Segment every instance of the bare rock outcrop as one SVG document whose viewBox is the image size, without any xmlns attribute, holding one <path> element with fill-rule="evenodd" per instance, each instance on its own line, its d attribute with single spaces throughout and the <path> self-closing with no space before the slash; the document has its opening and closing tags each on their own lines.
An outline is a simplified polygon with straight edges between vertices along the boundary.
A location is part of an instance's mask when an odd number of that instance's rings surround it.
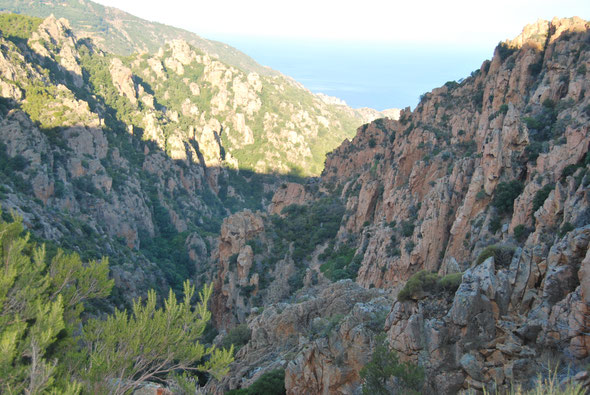
<svg viewBox="0 0 590 395">
<path fill-rule="evenodd" d="M 383 291 L 364 289 L 350 281 L 341 281 L 323 289 L 310 289 L 305 293 L 299 295 L 295 304 L 278 303 L 268 306 L 259 314 L 251 316 L 247 323 L 252 332 L 250 341 L 238 352 L 236 362 L 231 365 L 231 372 L 222 382 L 207 388 L 216 393 L 222 393 L 228 389 L 246 387 L 256 380 L 263 372 L 277 368 L 285 368 L 285 384 L 288 394 L 313 393 L 323 394 L 336 393 L 351 393 L 360 383 L 359 371 L 366 364 L 368 355 L 365 351 L 373 346 L 375 333 L 381 330 L 390 303 Z"/>
<path fill-rule="evenodd" d="M 305 188 L 303 185 L 295 183 L 285 183 L 280 186 L 274 194 L 272 199 L 272 203 L 269 209 L 270 213 L 275 214 L 280 214 L 283 209 L 288 206 L 294 204 L 300 205 L 306 203 L 306 193 Z"/>
</svg>

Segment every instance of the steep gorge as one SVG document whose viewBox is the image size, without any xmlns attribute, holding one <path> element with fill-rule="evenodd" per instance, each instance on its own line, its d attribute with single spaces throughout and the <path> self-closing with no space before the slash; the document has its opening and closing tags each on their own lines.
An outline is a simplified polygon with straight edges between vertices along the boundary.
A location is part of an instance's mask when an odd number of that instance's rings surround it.
<svg viewBox="0 0 590 395">
<path fill-rule="evenodd" d="M 424 95 L 416 109 L 402 111 L 399 121 L 383 118 L 360 127 L 355 137 L 328 154 L 321 178 L 300 179 L 272 172 L 311 174 L 318 170 L 315 148 L 327 127 L 343 131 L 343 123 L 361 120 L 355 111 L 313 95 L 282 76 L 267 76 L 228 65 L 180 40 L 168 42 L 159 52 L 122 57 L 102 52 L 86 39 L 79 40 L 66 21 L 52 17 L 34 21 L 26 39 L 3 31 L 0 56 L 0 140 L 0 201 L 6 216 L 12 209 L 37 239 L 80 252 L 85 259 L 109 255 L 117 291 L 106 308 L 123 307 L 150 288 L 177 289 L 186 277 L 200 284 L 213 280 L 215 289 L 212 308 L 219 341 L 240 323 L 251 331 L 224 381 L 208 383 L 208 389 L 219 393 L 251 384 L 265 372 L 284 368 L 287 393 L 359 393 L 361 386 L 359 371 L 368 361 L 377 335 L 383 332 L 402 358 L 426 369 L 425 390 L 443 394 L 531 380 L 547 359 L 558 360 L 579 371 L 588 356 L 588 245 L 590 241 L 589 204 L 590 24 L 578 18 L 542 21 L 526 27 L 520 36 L 497 47 L 493 58 L 461 82 L 451 82 Z M 423 284 L 422 271 L 433 272 L 440 287 Z"/>
<path fill-rule="evenodd" d="M 3 14 L 0 41 L 0 89 L 2 97 L 0 121 L 2 186 L 0 202 L 8 218 L 12 210 L 24 219 L 25 227 L 40 239 L 51 243 L 53 248 L 62 247 L 80 252 L 85 260 L 109 255 L 117 285 L 113 304 L 122 306 L 153 287 L 166 291 L 169 285 L 178 290 L 186 277 L 205 283 L 210 277 L 210 259 L 223 218 L 244 208 L 261 209 L 270 203 L 276 184 L 303 174 L 318 173 L 326 151 L 363 122 L 361 113 L 342 105 L 329 104 L 281 74 L 262 75 L 230 66 L 180 40 L 172 40 L 157 52 L 124 57 L 100 51 L 91 40 L 79 38 L 67 20 L 51 16 L 45 19 Z"/>
<path fill-rule="evenodd" d="M 562 362 L 575 372 L 582 368 L 589 351 L 587 333 L 588 299 L 586 288 L 590 224 L 588 188 L 590 96 L 590 25 L 582 19 L 572 18 L 541 21 L 526 27 L 518 38 L 498 45 L 493 58 L 461 82 L 451 82 L 424 95 L 415 111 L 403 110 L 399 121 L 377 120 L 358 129 L 357 136 L 329 154 L 320 182 L 284 185 L 275 193 L 270 213 L 238 214 L 224 222 L 220 244 L 227 243 L 232 248 L 219 250 L 216 315 L 218 324 L 228 328 L 245 321 L 253 333 L 250 342 L 239 352 L 230 375 L 219 388 L 249 385 L 267 369 L 285 368 L 287 393 L 357 393 L 360 388 L 359 369 L 367 362 L 377 333 L 383 332 L 402 358 L 425 367 L 427 390 L 442 394 L 518 382 L 528 384 L 548 363 Z M 259 225 L 253 233 L 230 232 L 234 237 L 226 240 L 224 230 L 245 216 Z M 433 272 L 452 286 L 444 288 L 421 283 L 419 271 Z M 281 230 L 299 221 L 329 230 L 324 234 Z M 336 314 L 331 310 L 332 298 L 346 300 Z M 388 317 L 370 319 L 385 305 Z M 259 277 L 269 271 L 273 276 L 261 284 Z M 351 299 L 338 296 L 344 287 Z M 279 302 L 267 305 L 282 292 Z"/>
</svg>

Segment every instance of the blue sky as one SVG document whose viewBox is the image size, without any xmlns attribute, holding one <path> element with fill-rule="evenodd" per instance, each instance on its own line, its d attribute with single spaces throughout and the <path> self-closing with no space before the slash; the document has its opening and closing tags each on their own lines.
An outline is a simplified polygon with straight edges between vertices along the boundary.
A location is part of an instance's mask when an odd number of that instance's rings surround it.
<svg viewBox="0 0 590 395">
<path fill-rule="evenodd" d="M 400 43 L 436 43 L 469 46 L 487 46 L 517 35 L 523 26 L 540 18 L 579 16 L 590 20 L 590 0 L 497 0 L 493 1 L 463 0 L 434 1 L 332 0 L 303 0 L 284 2 L 273 0 L 224 0 L 210 1 L 188 0 L 94 0 L 102 4 L 119 8 L 143 18 L 184 28 L 208 38 L 223 35 L 295 38 L 314 38 L 344 40 L 381 41 Z"/>
<path fill-rule="evenodd" d="M 313 92 L 321 92 L 344 99 L 352 107 L 372 107 L 377 109 L 415 107 L 420 95 L 448 81 L 463 78 L 491 57 L 498 42 L 517 36 L 525 25 L 540 19 L 577 16 L 590 20 L 590 0 L 499 0 L 482 2 L 475 0 L 421 1 L 345 0 L 299 0 L 295 2 L 282 2 L 274 0 L 224 0 L 210 1 L 188 0 L 93 0 L 102 4 L 118 8 L 142 18 L 183 28 L 207 38 L 225 42 L 241 50 L 258 61 L 296 79 Z"/>
</svg>

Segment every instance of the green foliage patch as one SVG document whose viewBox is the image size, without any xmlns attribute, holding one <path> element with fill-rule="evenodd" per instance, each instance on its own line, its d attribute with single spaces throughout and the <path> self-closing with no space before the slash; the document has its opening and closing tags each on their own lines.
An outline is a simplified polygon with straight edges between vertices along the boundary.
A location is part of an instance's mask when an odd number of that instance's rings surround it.
<svg viewBox="0 0 590 395">
<path fill-rule="evenodd" d="M 409 362 L 400 362 L 397 353 L 389 347 L 385 339 L 385 334 L 377 335 L 376 344 L 370 360 L 360 371 L 360 375 L 363 381 L 362 391 L 363 395 L 388 395 L 393 393 L 414 394 L 420 394 L 425 377 L 424 368 Z"/>
<path fill-rule="evenodd" d="M 362 261 L 362 255 L 355 256 L 356 249 L 343 244 L 338 249 L 328 248 L 326 250 L 319 258 L 325 261 L 320 267 L 321 272 L 332 281 L 337 281 L 343 279 L 350 279 L 355 280 L 359 268 Z"/>
<path fill-rule="evenodd" d="M 501 182 L 497 185 L 494 196 L 492 200 L 491 205 L 497 209 L 499 214 L 512 214 L 513 209 L 514 201 L 522 192 L 524 188 L 523 183 L 517 180 L 513 180 L 508 182 Z"/>
<path fill-rule="evenodd" d="M 462 273 L 456 273 L 447 275 L 441 278 L 435 273 L 424 270 L 421 270 L 410 277 L 398 295 L 398 301 L 405 301 L 420 297 L 424 294 L 429 293 L 434 293 L 442 291 L 455 292 L 458 288 L 462 281 Z"/>
<path fill-rule="evenodd" d="M 288 244 L 293 243 L 294 249 L 292 256 L 297 265 L 303 264 L 303 260 L 307 259 L 316 247 L 327 240 L 334 238 L 338 231 L 344 212 L 344 207 L 338 198 L 323 198 L 306 205 L 293 205 L 285 207 L 282 212 L 285 217 L 274 215 L 271 219 L 274 231 L 276 232 L 276 246 L 282 245 L 285 249 L 285 240 Z"/>
<path fill-rule="evenodd" d="M 193 307 L 194 287 L 187 281 L 184 285 L 184 299 L 179 303 L 171 290 L 163 308 L 157 307 L 155 291 L 149 291 L 147 301 L 135 300 L 131 312 L 117 310 L 106 318 L 92 318 L 83 323 L 81 317 L 88 302 L 108 296 L 115 282 L 108 279 L 108 259 L 83 263 L 77 254 L 67 254 L 58 249 L 51 258 L 44 247 L 30 241 L 29 235 L 23 235 L 22 219 L 17 219 L 11 222 L 0 221 L 0 256 L 3 262 L 3 271 L 0 282 L 0 393 L 53 393 L 76 394 L 82 390 L 86 393 L 108 393 L 123 394 L 131 391 L 147 380 L 157 377 L 163 381 L 171 371 L 191 371 L 196 369 L 220 378 L 226 372 L 234 351 L 206 347 L 198 342 L 211 316 L 207 306 L 213 287 L 207 285 L 200 294 L 200 303 Z"/>
<path fill-rule="evenodd" d="M 552 190 L 554 190 L 556 184 L 550 183 L 544 186 L 536 192 L 534 197 L 533 200 L 533 212 L 535 212 L 542 206 Z"/>
<path fill-rule="evenodd" d="M 482 263 L 490 257 L 494 256 L 495 265 L 502 267 L 508 267 L 510 264 L 515 251 L 515 247 L 510 245 L 504 244 L 495 244 L 487 247 L 482 250 L 475 262 L 476 266 Z"/>
<path fill-rule="evenodd" d="M 0 14 L 0 31 L 4 37 L 16 43 L 25 42 L 29 39 L 34 31 L 36 31 L 39 26 L 43 21 L 44 19 L 25 15 L 5 13 L 7 14 Z"/>
<path fill-rule="evenodd" d="M 530 230 L 522 224 L 518 224 L 520 225 L 515 226 L 513 232 L 513 234 L 516 240 L 520 242 L 524 242 L 526 238 L 530 233 Z"/>
<path fill-rule="evenodd" d="M 517 51 L 517 49 L 509 46 L 506 42 L 500 42 L 496 48 L 496 52 L 499 56 L 503 63 L 503 61 L 504 61 L 510 56 Z"/>
<path fill-rule="evenodd" d="M 228 391 L 225 395 L 282 395 L 286 394 L 285 383 L 284 385 L 285 373 L 284 369 L 276 369 L 265 373 L 258 378 L 250 387 Z"/>
<path fill-rule="evenodd" d="M 225 348 L 229 348 L 233 346 L 237 351 L 243 346 L 247 344 L 250 339 L 251 335 L 251 331 L 248 327 L 247 324 L 243 323 L 238 325 L 230 330 L 227 334 L 223 339 L 221 344 Z"/>
</svg>

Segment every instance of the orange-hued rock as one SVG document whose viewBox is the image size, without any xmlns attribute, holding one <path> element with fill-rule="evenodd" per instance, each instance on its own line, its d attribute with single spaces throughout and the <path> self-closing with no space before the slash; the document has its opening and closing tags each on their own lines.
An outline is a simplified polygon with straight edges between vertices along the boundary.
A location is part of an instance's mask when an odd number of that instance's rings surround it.
<svg viewBox="0 0 590 395">
<path fill-rule="evenodd" d="M 221 230 L 219 248 L 219 259 L 222 261 L 227 261 L 231 255 L 239 253 L 247 240 L 264 231 L 264 225 L 261 217 L 248 210 L 246 210 L 228 217 L 224 220 Z"/>
<path fill-rule="evenodd" d="M 369 355 L 367 351 L 373 347 L 375 334 L 383 330 L 383 321 L 389 305 L 384 292 L 376 289 L 366 290 L 350 281 L 342 281 L 328 286 L 309 289 L 293 304 L 280 303 L 270 305 L 249 318 L 247 324 L 251 332 L 251 340 L 236 354 L 236 362 L 230 365 L 230 373 L 219 382 L 210 382 L 205 390 L 221 395 L 230 389 L 246 387 L 258 379 L 263 372 L 279 368 L 285 369 L 285 386 L 288 394 L 315 393 L 319 394 L 338 393 L 353 393 L 360 383 L 360 371 L 367 362 Z M 253 369 L 257 371 L 253 374 L 249 374 Z"/>
<path fill-rule="evenodd" d="M 258 285 L 258 279 L 250 275 L 250 269 L 253 263 L 253 248 L 245 243 L 264 232 L 264 224 L 260 215 L 245 210 L 226 218 L 222 224 L 217 251 L 218 271 L 214 284 L 215 290 L 212 302 L 213 319 L 218 327 L 228 329 L 238 322 L 243 322 L 249 311 L 244 294 L 240 292 L 240 287 L 251 285 L 255 287 Z"/>
<path fill-rule="evenodd" d="M 398 120 L 380 119 L 358 129 L 357 135 L 329 154 L 316 193 L 310 192 L 305 199 L 310 200 L 324 195 L 340 197 L 345 210 L 334 244 L 356 247 L 354 262 L 359 265 L 355 280 L 361 287 L 387 289 L 391 309 L 385 325 L 389 342 L 403 360 L 421 364 L 427 373 L 423 390 L 447 395 L 471 388 L 483 389 L 492 381 L 501 386 L 534 378 L 536 362 L 549 354 L 573 364 L 589 356 L 587 325 L 589 297 L 588 260 L 590 209 L 588 149 L 590 141 L 590 54 L 587 49 L 590 26 L 585 20 L 574 18 L 540 21 L 525 28 L 520 36 L 497 48 L 493 58 L 462 82 L 451 82 L 424 95 L 416 110 L 403 109 Z M 351 339 L 341 332 L 298 349 L 296 358 L 286 366 L 286 380 L 288 393 L 358 393 L 358 381 L 348 368 L 358 365 L 362 358 L 335 357 L 333 345 Z M 395 301 L 395 296 L 414 273 L 423 270 L 440 274 L 461 282 L 457 289 L 438 288 L 415 290 L 416 300 Z M 298 202 L 303 186 L 290 186 L 288 191 L 277 191 L 276 202 Z M 317 246 L 306 279 L 324 263 L 321 253 L 323 246 Z M 477 260 L 481 252 L 490 245 L 496 245 L 493 256 Z M 279 326 L 289 337 L 298 332 L 293 327 Z M 366 346 L 372 342 L 369 337 L 357 339 Z M 518 192 L 510 196 L 511 186 Z"/>
<path fill-rule="evenodd" d="M 306 203 L 306 195 L 305 188 L 303 185 L 296 183 L 287 183 L 281 185 L 276 191 L 272 199 L 272 203 L 269 210 L 272 214 L 280 214 L 283 208 L 290 205 L 295 204 L 300 205 Z"/>
</svg>

